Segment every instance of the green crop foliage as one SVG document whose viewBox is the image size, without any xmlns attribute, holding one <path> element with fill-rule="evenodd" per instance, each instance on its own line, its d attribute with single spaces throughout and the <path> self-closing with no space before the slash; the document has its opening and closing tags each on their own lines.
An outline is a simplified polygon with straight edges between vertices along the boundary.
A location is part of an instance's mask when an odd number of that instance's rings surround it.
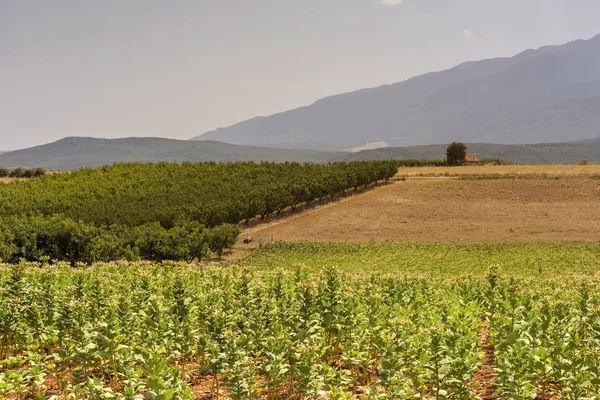
<svg viewBox="0 0 600 400">
<path fill-rule="evenodd" d="M 394 255 L 401 260 L 391 269 L 379 271 L 377 265 L 395 244 L 338 245 L 338 253 L 349 252 L 357 261 L 342 260 L 340 269 L 323 260 L 320 248 L 335 252 L 335 245 L 273 244 L 270 261 L 262 249 L 239 265 L 217 264 L 202 267 L 185 263 L 117 262 L 74 268 L 68 263 L 0 265 L 0 396 L 11 398 L 194 399 L 200 386 L 211 392 L 214 399 L 354 399 L 476 399 L 475 377 L 483 358 L 479 334 L 485 321 L 494 353 L 497 376 L 494 381 L 498 398 L 515 399 L 553 398 L 574 399 L 599 399 L 600 389 L 600 278 L 589 271 L 598 260 L 593 246 L 506 245 L 489 247 L 468 245 L 397 245 Z M 488 267 L 457 275 L 458 263 L 449 262 L 453 253 L 460 258 L 472 253 L 464 263 L 478 259 Z M 580 251 L 581 262 L 565 268 L 558 259 Z M 513 260 L 529 255 L 530 268 L 520 272 Z M 286 253 L 291 261 L 304 254 L 305 268 L 281 261 Z M 358 263 L 364 263 L 363 274 L 354 273 Z M 493 265 L 505 258 L 506 268 Z M 539 276 L 539 269 L 554 272 Z M 401 268 L 405 263 L 419 268 Z M 319 268 L 307 264 L 322 262 Z"/>
<path fill-rule="evenodd" d="M 563 279 L 571 277 L 575 279 L 593 276 L 600 272 L 600 244 L 507 243 L 491 244 L 486 243 L 472 244 L 436 243 L 432 244 L 412 243 L 378 242 L 355 243 L 273 242 L 262 246 L 248 257 L 236 262 L 249 267 L 274 268 L 282 267 L 293 268 L 302 268 L 312 272 L 319 272 L 323 266 L 338 266 L 343 270 L 354 275 L 389 274 L 401 273 L 417 277 L 434 278 L 449 278 L 459 276 L 485 277 L 491 267 L 495 266 L 504 274 L 517 277 L 538 277 L 544 279 Z"/>
<path fill-rule="evenodd" d="M 209 381 L 214 394 L 236 399 L 263 398 L 315 398 L 323 394 L 338 398 L 349 398 L 361 388 L 393 394 L 432 396 L 436 398 L 467 398 L 472 395 L 469 379 L 475 371 L 479 355 L 476 333 L 482 311 L 477 299 L 477 287 L 441 285 L 419 279 L 374 278 L 367 280 L 352 280 L 333 267 L 316 276 L 295 272 L 256 273 L 218 267 L 199 269 L 183 264 L 97 264 L 84 270 L 73 269 L 66 265 L 3 267 L 0 271 L 1 292 L 0 323 L 2 330 L 0 382 L 5 393 L 22 397 L 55 394 L 80 398 L 135 398 L 143 395 L 159 399 L 171 398 L 192 399 L 194 381 Z"/>
</svg>

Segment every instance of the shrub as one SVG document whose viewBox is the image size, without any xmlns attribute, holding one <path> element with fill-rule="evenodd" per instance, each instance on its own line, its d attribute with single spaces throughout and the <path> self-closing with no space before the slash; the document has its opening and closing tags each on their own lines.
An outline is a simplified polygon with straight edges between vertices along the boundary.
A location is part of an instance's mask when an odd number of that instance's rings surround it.
<svg viewBox="0 0 600 400">
<path fill-rule="evenodd" d="M 0 262 L 11 262 L 13 255 L 16 251 L 16 247 L 14 244 L 14 238 L 11 232 L 6 229 L 0 229 Z"/>
<path fill-rule="evenodd" d="M 30 173 L 31 175 L 31 177 L 38 177 L 42 176 L 46 174 L 46 170 L 43 168 L 34 168 L 36 169 L 32 169 Z"/>
<path fill-rule="evenodd" d="M 213 228 L 210 233 L 210 239 L 209 244 L 210 250 L 217 254 L 220 259 L 223 253 L 225 248 L 231 248 L 236 242 L 238 237 L 241 232 L 239 226 L 228 224 L 223 224 L 223 225 Z"/>
<path fill-rule="evenodd" d="M 0 260 L 7 262 L 17 262 L 21 259 L 32 261 L 50 260 L 67 261 L 74 265 L 77 262 L 91 263 L 98 261 L 113 261 L 121 259 L 132 261 L 143 259 L 156 261 L 171 260 L 191 261 L 195 259 L 201 260 L 207 258 L 211 250 L 221 257 L 224 249 L 233 246 L 241 230 L 237 225 L 226 224 L 210 229 L 195 221 L 187 221 L 179 223 L 171 229 L 164 228 L 157 221 L 132 228 L 121 225 L 113 225 L 109 227 L 100 227 L 67 218 L 62 215 L 55 215 L 48 217 L 41 215 L 26 216 L 22 215 L 0 220 Z"/>
<path fill-rule="evenodd" d="M 13 178 L 21 178 L 26 176 L 27 171 L 25 168 L 19 167 L 11 170 L 10 171 L 9 176 Z"/>
<path fill-rule="evenodd" d="M 91 256 L 94 261 L 115 261 L 121 259 L 132 261 L 139 259 L 139 251 L 132 251 L 131 246 L 125 244 L 123 239 L 112 232 L 108 229 L 105 229 L 91 240 Z"/>
<path fill-rule="evenodd" d="M 201 260 L 207 258 L 210 251 L 209 247 L 211 230 L 196 221 L 185 221 L 180 223 L 171 229 L 171 235 L 174 240 L 187 249 L 186 260 L 191 261 L 194 259 Z"/>
</svg>

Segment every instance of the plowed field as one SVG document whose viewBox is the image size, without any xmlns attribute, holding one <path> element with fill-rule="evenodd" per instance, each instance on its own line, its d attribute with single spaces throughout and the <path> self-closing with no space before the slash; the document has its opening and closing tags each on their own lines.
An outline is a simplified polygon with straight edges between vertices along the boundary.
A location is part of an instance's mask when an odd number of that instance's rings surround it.
<svg viewBox="0 0 600 400">
<path fill-rule="evenodd" d="M 332 242 L 361 241 L 468 242 L 600 242 L 600 179 L 593 177 L 576 176 L 550 177 L 527 177 L 516 178 L 484 179 L 413 178 L 379 188 L 306 213 L 249 229 L 246 233 L 255 237 L 249 248 L 270 241 L 309 241 Z"/>
</svg>

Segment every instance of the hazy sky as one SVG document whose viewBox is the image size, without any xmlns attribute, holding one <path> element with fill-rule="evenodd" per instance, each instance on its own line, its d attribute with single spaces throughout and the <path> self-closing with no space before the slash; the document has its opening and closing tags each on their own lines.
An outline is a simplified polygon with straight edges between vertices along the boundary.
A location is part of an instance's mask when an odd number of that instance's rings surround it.
<svg viewBox="0 0 600 400">
<path fill-rule="evenodd" d="M 259 115 L 267 115 L 304 105 L 328 95 L 400 81 L 421 73 L 444 69 L 464 61 L 512 55 L 525 49 L 590 37 L 600 32 L 600 0 L 175 0 L 0 0 L 0 150 L 21 148 L 52 141 L 68 136 L 122 137 L 127 136 L 157 136 L 186 139 L 212 129 Z"/>
</svg>

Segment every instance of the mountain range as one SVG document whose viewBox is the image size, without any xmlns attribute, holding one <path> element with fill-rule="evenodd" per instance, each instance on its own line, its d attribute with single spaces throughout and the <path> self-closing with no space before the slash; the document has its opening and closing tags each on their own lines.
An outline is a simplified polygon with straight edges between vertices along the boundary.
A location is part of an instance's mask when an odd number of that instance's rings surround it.
<svg viewBox="0 0 600 400">
<path fill-rule="evenodd" d="M 600 34 L 588 40 L 577 40 L 564 45 L 528 50 L 509 58 L 500 58 L 464 63 L 448 70 L 421 75 L 399 83 L 327 97 L 307 106 L 266 117 L 258 117 L 206 133 L 189 141 L 155 138 L 98 139 L 83 137 L 68 137 L 53 143 L 0 154 L 0 167 L 42 167 L 55 170 L 69 170 L 82 167 L 94 167 L 118 162 L 197 161 L 278 161 L 323 162 L 390 158 L 405 159 L 437 159 L 445 157 L 445 144 L 454 141 L 470 142 L 468 150 L 486 158 L 498 158 L 523 163 L 577 163 L 583 160 L 600 163 Z M 353 149 L 350 153 L 341 150 Z"/>
<path fill-rule="evenodd" d="M 235 161 L 281 161 L 324 162 L 336 157 L 336 153 L 321 152 L 312 150 L 277 149 L 235 145 L 211 141 L 202 141 L 194 142 L 190 141 L 159 138 L 141 138 L 101 139 L 85 137 L 68 137 L 52 143 L 21 150 L 10 152 L 0 155 L 0 167 L 41 167 L 53 170 L 70 170 L 83 167 L 94 167 L 112 164 L 116 162 L 148 162 L 171 161 L 184 162 L 218 161 L 222 162 Z"/>
<path fill-rule="evenodd" d="M 53 143 L 22 150 L 0 154 L 0 167 L 41 167 L 51 170 L 71 170 L 83 167 L 94 167 L 112 164 L 116 162 L 148 162 L 171 161 L 184 162 L 215 161 L 219 162 L 236 161 L 275 161 L 324 162 L 381 159 L 440 159 L 445 157 L 445 145 L 434 145 L 382 148 L 351 153 L 345 152 L 329 152 L 314 150 L 303 150 L 268 148 L 234 145 L 211 141 L 189 141 L 155 138 L 100 139 L 81 137 L 69 137 Z M 500 158 L 510 161 L 535 164 L 551 163 L 574 164 L 584 160 L 592 162 L 600 162 L 600 138 L 593 140 L 565 143 L 522 145 L 468 144 L 468 149 L 483 158 Z"/>
<path fill-rule="evenodd" d="M 364 145 L 368 142 L 384 142 L 390 146 L 408 146 L 447 143 L 455 140 L 474 143 L 518 144 L 564 142 L 600 137 L 600 34 L 588 40 L 579 40 L 558 46 L 548 46 L 533 50 L 528 50 L 509 58 L 499 58 L 464 63 L 448 70 L 422 75 L 399 83 L 327 97 L 308 106 L 265 117 L 258 117 L 206 133 L 192 139 L 199 140 L 215 140 L 234 144 L 294 148 L 340 150 Z"/>
</svg>

